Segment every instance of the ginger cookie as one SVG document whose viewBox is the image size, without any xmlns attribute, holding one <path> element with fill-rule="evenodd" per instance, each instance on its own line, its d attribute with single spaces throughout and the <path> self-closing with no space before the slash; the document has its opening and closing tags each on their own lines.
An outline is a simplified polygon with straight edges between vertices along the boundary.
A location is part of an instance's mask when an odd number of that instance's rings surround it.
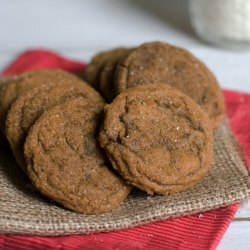
<svg viewBox="0 0 250 250">
<path fill-rule="evenodd" d="M 100 75 L 106 62 L 111 58 L 117 54 L 119 54 L 121 53 L 119 52 L 124 50 L 124 48 L 117 48 L 107 51 L 100 52 L 94 56 L 88 66 L 85 70 L 83 75 L 83 79 L 93 87 L 97 90 L 99 91 L 101 90 L 100 85 Z"/>
<path fill-rule="evenodd" d="M 115 82 L 116 86 L 117 94 L 121 93 L 126 89 L 134 87 L 138 85 L 158 82 L 162 82 L 170 85 L 178 89 L 190 97 L 201 106 L 203 110 L 207 113 L 211 121 L 213 128 L 217 127 L 223 119 L 225 114 L 225 105 L 223 93 L 216 79 L 209 69 L 199 60 L 186 50 L 160 42 L 152 42 L 143 44 L 130 52 L 117 67 L 116 78 Z"/>
<path fill-rule="evenodd" d="M 197 103 L 180 91 L 164 83 L 154 84 L 140 85 L 123 92 L 113 100 L 113 102 L 105 107 L 105 118 L 100 133 L 99 138 L 101 145 L 105 150 L 113 166 L 127 181 L 150 194 L 156 193 L 165 195 L 182 191 L 193 186 L 201 180 L 206 174 L 210 168 L 213 157 L 213 141 L 211 124 L 209 118 Z"/>
<path fill-rule="evenodd" d="M 8 111 L 12 104 L 17 98 L 18 96 L 26 91 L 43 84 L 46 82 L 55 83 L 57 84 L 58 82 L 62 83 L 79 81 L 79 78 L 72 74 L 62 70 L 58 69 L 38 69 L 36 70 L 32 70 L 24 72 L 11 78 L 10 79 L 7 84 L 6 84 L 1 88 L 0 97 L 0 128 L 4 134 L 5 132 L 5 122 Z"/>
<path fill-rule="evenodd" d="M 123 178 L 115 173 L 107 159 L 105 153 L 98 143 L 98 134 L 103 117 L 103 110 L 104 102 L 98 101 L 92 101 L 86 98 L 74 98 L 51 108 L 47 112 L 43 113 L 29 131 L 24 147 L 24 152 L 27 163 L 27 168 L 28 174 L 33 184 L 40 192 L 68 208 L 81 213 L 88 214 L 96 214 L 110 211 L 119 205 L 131 191 L 132 187 L 125 182 Z"/>
<path fill-rule="evenodd" d="M 105 99 L 106 99 L 108 103 L 112 102 L 116 95 L 115 86 L 114 80 L 115 82 L 115 76 L 116 68 L 119 62 L 130 50 L 131 49 L 120 48 L 115 50 L 111 53 L 110 54 L 108 58 L 103 65 L 99 78 L 100 91 Z"/>
<path fill-rule="evenodd" d="M 26 172 L 26 165 L 25 160 L 23 154 L 23 146 L 27 133 L 30 128 L 40 116 L 44 112 L 50 108 L 70 98 L 77 97 L 90 98 L 88 99 L 104 102 L 103 98 L 93 88 L 82 81 L 78 80 L 79 81 L 60 82 L 56 83 L 46 82 L 43 84 L 21 94 L 16 100 L 11 107 L 8 113 L 6 120 L 6 136 L 8 140 L 16 160 L 23 170 Z"/>
</svg>

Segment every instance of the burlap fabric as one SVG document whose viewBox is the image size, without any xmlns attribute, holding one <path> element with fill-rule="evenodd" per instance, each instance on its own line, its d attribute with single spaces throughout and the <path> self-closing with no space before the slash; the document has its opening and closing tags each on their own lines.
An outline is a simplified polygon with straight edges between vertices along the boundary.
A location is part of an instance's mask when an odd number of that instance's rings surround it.
<svg viewBox="0 0 250 250">
<path fill-rule="evenodd" d="M 214 133 L 214 162 L 211 169 L 204 179 L 194 187 L 186 191 L 174 195 L 164 196 L 157 195 L 150 196 L 141 191 L 134 189 L 124 202 L 116 209 L 108 213 L 97 215 L 83 215 L 67 210 L 49 199 L 43 196 L 31 185 L 29 180 L 17 165 L 10 151 L 1 148 L 0 158 L 0 233 L 14 233 L 30 235 L 43 235 L 49 236 L 75 234 L 86 234 L 100 232 L 105 232 L 130 228 L 148 223 L 202 212 L 217 208 L 238 202 L 250 197 L 250 180 L 244 160 L 242 160 L 242 151 L 233 136 L 226 121 L 224 122 Z"/>
</svg>

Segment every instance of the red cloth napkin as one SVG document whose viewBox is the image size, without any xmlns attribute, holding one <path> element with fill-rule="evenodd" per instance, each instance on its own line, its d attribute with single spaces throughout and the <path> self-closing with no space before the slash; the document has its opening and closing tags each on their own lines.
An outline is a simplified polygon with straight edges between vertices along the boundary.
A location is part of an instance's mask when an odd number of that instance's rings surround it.
<svg viewBox="0 0 250 250">
<path fill-rule="evenodd" d="M 223 236 L 235 214 L 239 206 L 239 203 L 208 212 L 180 218 L 153 223 L 128 230 L 123 230 L 118 232 L 102 233 L 87 235 L 77 235 L 54 237 L 43 237 L 15 235 L 0 235 L 0 249 L 9 250 L 15 249 L 16 250 L 45 250 L 50 249 L 71 250 L 92 249 L 90 250 L 100 249 L 104 250 L 113 249 L 125 250 L 136 249 L 145 249 L 149 250 L 158 249 L 178 250 L 185 249 L 215 249 Z M 86 68 L 86 64 L 68 60 L 52 52 L 44 50 L 31 50 L 20 55 L 18 59 L 3 72 L 5 76 L 18 73 L 27 70 L 39 68 L 59 68 L 73 72 L 81 71 Z M 227 113 L 232 130 L 242 145 L 247 155 L 248 161 L 250 158 L 250 135 L 249 131 L 250 123 L 250 95 L 228 91 L 224 91 L 227 105 Z"/>
</svg>

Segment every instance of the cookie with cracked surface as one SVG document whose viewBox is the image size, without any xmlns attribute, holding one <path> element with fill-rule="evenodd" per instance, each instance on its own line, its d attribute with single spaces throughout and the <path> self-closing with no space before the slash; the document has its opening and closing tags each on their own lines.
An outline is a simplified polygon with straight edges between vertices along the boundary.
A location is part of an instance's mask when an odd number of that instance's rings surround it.
<svg viewBox="0 0 250 250">
<path fill-rule="evenodd" d="M 127 181 L 150 194 L 158 193 L 164 195 L 179 192 L 191 187 L 200 181 L 206 174 L 210 168 L 213 157 L 213 141 L 211 124 L 208 117 L 198 104 L 180 91 L 163 83 L 155 84 L 141 85 L 127 90 L 116 97 L 112 103 L 106 106 L 105 111 L 105 118 L 100 133 L 99 138 L 101 145 L 105 150 L 113 166 Z"/>
<path fill-rule="evenodd" d="M 215 77 L 205 65 L 204 63 L 199 60 L 186 50 L 181 48 L 177 47 L 161 42 L 153 42 L 143 44 L 130 52 L 119 65 L 117 69 L 116 85 L 117 95 L 126 89 L 134 87 L 138 85 L 159 82 L 166 83 L 180 90 L 190 97 L 201 106 L 203 110 L 207 113 L 211 121 L 213 128 L 217 127 L 223 120 L 225 113 L 225 105 L 223 93 Z"/>
<path fill-rule="evenodd" d="M 88 214 L 96 214 L 110 211 L 119 205 L 131 191 L 132 186 L 127 184 L 123 178 L 112 169 L 104 151 L 99 145 L 98 138 L 99 129 L 103 118 L 103 102 L 91 101 L 85 98 L 75 98 L 64 102 L 61 104 L 51 108 L 45 113 L 44 112 L 29 131 L 24 147 L 24 152 L 27 163 L 27 172 L 33 184 L 40 192 L 68 208 L 81 213 Z"/>
<path fill-rule="evenodd" d="M 50 83 L 58 83 L 73 82 L 81 80 L 74 75 L 65 71 L 58 69 L 37 69 L 35 70 L 30 70 L 17 75 L 12 77 L 11 78 L 6 85 L 1 88 L 0 99 L 0 128 L 4 134 L 5 132 L 5 122 L 8 111 L 11 106 L 18 96 L 26 91 L 31 89 L 37 86 L 39 86 L 47 82 Z"/>
<path fill-rule="evenodd" d="M 54 106 L 59 104 L 70 98 L 82 96 L 80 97 L 87 98 L 92 100 L 104 102 L 104 99 L 93 88 L 83 81 L 79 80 L 79 81 L 60 82 L 56 83 L 46 82 L 43 84 L 21 94 L 16 100 L 11 107 L 9 111 L 7 116 L 6 121 L 5 133 L 10 145 L 16 160 L 23 170 L 26 172 L 26 165 L 25 160 L 23 154 L 23 146 L 27 133 L 30 128 L 35 122 L 43 112 Z"/>
</svg>

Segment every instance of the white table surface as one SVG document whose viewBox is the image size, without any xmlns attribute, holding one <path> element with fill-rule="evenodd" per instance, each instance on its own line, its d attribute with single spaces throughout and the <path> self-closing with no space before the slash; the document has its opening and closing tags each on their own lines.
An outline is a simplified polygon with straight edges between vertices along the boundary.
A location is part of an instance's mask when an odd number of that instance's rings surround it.
<svg viewBox="0 0 250 250">
<path fill-rule="evenodd" d="M 80 61 L 89 62 L 92 56 L 97 52 L 121 46 L 130 47 L 139 45 L 145 42 L 160 40 L 187 49 L 204 62 L 215 74 L 222 88 L 250 93 L 250 51 L 231 51 L 211 46 L 200 41 L 195 35 L 189 21 L 187 0 L 90 0 L 25 0 L 21 1 L 15 0 L 0 0 L 0 72 L 4 70 L 19 54 L 28 49 L 42 48 L 55 51 L 68 58 Z M 219 244 L 218 249 L 250 249 L 250 202 L 246 201 L 240 208 Z"/>
</svg>

